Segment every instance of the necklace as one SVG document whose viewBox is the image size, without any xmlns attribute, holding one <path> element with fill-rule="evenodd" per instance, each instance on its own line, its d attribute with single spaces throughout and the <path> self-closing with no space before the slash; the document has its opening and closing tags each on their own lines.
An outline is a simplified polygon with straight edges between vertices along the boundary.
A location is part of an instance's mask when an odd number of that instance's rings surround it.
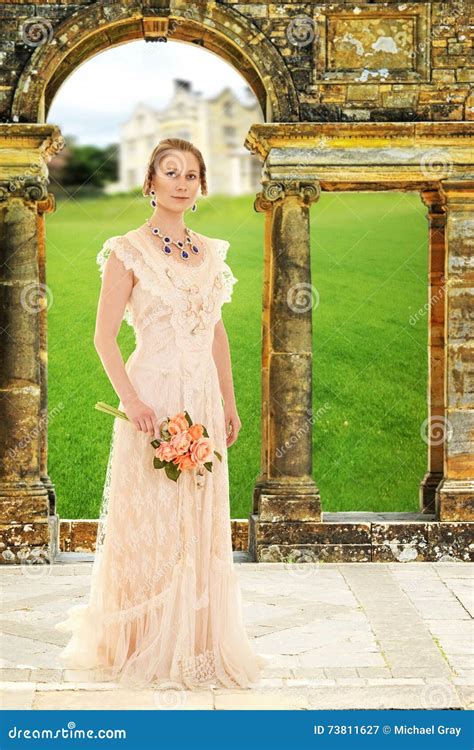
<svg viewBox="0 0 474 750">
<path fill-rule="evenodd" d="M 163 234 L 158 227 L 154 227 L 148 219 L 146 223 L 151 229 L 152 234 L 161 238 L 163 242 L 163 246 L 162 249 L 166 256 L 170 256 L 172 252 L 172 246 L 173 244 L 179 248 L 180 252 L 180 257 L 186 260 L 190 257 L 189 250 L 196 255 L 200 253 L 200 249 L 193 241 L 191 237 L 189 228 L 185 226 L 185 240 L 184 244 L 181 240 L 174 240 L 168 235 Z"/>
</svg>

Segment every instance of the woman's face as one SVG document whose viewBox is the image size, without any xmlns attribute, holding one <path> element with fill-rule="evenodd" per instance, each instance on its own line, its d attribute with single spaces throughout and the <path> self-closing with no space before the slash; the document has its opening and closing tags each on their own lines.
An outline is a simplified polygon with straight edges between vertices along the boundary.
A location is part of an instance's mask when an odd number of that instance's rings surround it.
<svg viewBox="0 0 474 750">
<path fill-rule="evenodd" d="M 157 202 L 164 207 L 171 211 L 182 212 L 191 206 L 195 201 L 200 185 L 199 163 L 194 153 L 181 151 L 176 149 L 169 149 L 155 160 L 155 174 L 152 182 L 152 186 L 156 193 Z"/>
</svg>

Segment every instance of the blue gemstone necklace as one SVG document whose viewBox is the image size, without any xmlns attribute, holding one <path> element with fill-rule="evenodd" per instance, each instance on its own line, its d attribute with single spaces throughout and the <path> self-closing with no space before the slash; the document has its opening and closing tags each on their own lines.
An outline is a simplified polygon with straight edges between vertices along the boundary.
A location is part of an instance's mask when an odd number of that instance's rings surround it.
<svg viewBox="0 0 474 750">
<path fill-rule="evenodd" d="M 181 240 L 174 240 L 168 235 L 163 234 L 158 227 L 154 227 L 148 219 L 146 224 L 150 227 L 152 234 L 161 238 L 163 242 L 162 252 L 169 257 L 172 253 L 172 246 L 173 244 L 179 248 L 181 258 L 186 261 L 190 256 L 190 251 L 197 256 L 200 252 L 200 249 L 193 241 L 190 234 L 190 230 L 185 226 L 185 240 L 184 244 Z"/>
</svg>

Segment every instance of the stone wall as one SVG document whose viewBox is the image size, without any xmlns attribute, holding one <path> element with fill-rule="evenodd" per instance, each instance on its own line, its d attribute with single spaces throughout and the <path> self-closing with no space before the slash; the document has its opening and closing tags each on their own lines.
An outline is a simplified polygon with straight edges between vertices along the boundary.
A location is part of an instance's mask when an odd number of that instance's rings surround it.
<svg viewBox="0 0 474 750">
<path fill-rule="evenodd" d="M 216 51 L 241 70 L 265 107 L 264 94 L 270 95 L 269 121 L 418 121 L 474 120 L 474 68 L 473 45 L 474 4 L 468 0 L 405 2 L 238 2 L 227 0 L 216 2 L 185 2 L 181 0 L 150 0 L 142 2 L 41 2 L 34 4 L 1 1 L 0 8 L 2 19 L 0 107 L 1 122 L 22 122 L 46 120 L 51 94 L 46 96 L 45 111 L 13 106 L 17 85 L 34 100 L 60 61 L 64 68 L 53 86 L 54 91 L 79 61 L 110 45 L 133 39 L 193 41 Z M 274 102 L 268 91 L 271 80 L 275 85 Z M 32 74 L 28 80 L 21 76 L 26 70 Z"/>
</svg>

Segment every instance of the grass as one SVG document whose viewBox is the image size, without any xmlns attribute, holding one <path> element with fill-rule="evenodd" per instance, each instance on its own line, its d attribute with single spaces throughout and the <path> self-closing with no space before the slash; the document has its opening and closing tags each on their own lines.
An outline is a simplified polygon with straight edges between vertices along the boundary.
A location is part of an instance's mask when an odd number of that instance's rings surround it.
<svg viewBox="0 0 474 750">
<path fill-rule="evenodd" d="M 417 511 L 418 486 L 425 472 L 427 448 L 419 431 L 426 414 L 427 364 L 427 323 L 425 314 L 414 327 L 409 319 L 427 300 L 427 227 L 424 207 L 416 194 L 390 193 L 356 194 L 326 194 L 311 208 L 313 285 L 320 299 L 313 316 L 313 412 L 325 405 L 314 425 L 313 450 L 313 476 L 321 492 L 324 511 L 370 510 L 375 511 Z M 57 491 L 60 517 L 93 518 L 98 516 L 111 437 L 112 419 L 93 408 L 99 399 L 116 406 L 119 402 L 94 348 L 93 339 L 100 280 L 95 258 L 105 239 L 140 225 L 152 212 L 142 195 L 119 195 L 87 200 L 59 201 L 55 213 L 47 217 L 47 283 L 54 296 L 49 311 L 49 473 Z M 216 196 L 200 202 L 197 213 L 187 215 L 187 221 L 198 232 L 230 240 L 228 262 L 237 278 L 232 303 L 223 307 L 223 317 L 230 339 L 236 400 L 243 426 L 236 444 L 229 449 L 232 517 L 247 517 L 251 507 L 252 490 L 260 467 L 260 401 L 261 311 L 263 215 L 253 212 L 253 195 L 235 198 Z M 124 322 L 118 339 L 125 360 L 134 348 L 133 330 Z"/>
</svg>

